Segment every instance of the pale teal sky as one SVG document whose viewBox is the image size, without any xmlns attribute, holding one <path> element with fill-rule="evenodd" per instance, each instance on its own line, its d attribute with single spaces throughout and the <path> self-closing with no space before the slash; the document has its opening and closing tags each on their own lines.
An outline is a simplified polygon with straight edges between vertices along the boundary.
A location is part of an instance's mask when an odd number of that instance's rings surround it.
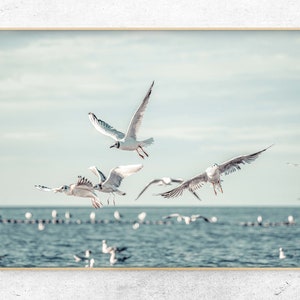
<svg viewBox="0 0 300 300">
<path fill-rule="evenodd" d="M 1 178 L 0 205 L 41 206 L 90 206 L 90 199 L 70 197 L 63 194 L 43 193 L 34 188 L 35 183 L 53 187 L 75 182 L 78 175 L 86 176 L 96 184 L 96 178 L 87 168 L 96 164 L 106 175 L 111 168 L 121 165 L 143 163 L 144 167 L 140 172 L 127 178 L 122 182 L 121 189 L 128 194 L 124 197 L 116 195 L 116 206 L 166 205 L 170 206 L 185 205 L 210 206 L 245 205 L 299 205 L 300 189 L 299 185 L 300 169 L 287 166 L 286 162 L 300 163 L 300 31 L 0 31 L 0 124 Z M 237 155 L 253 153 L 275 143 L 273 147 L 261 155 L 254 163 L 242 167 L 241 171 L 223 177 L 224 194 L 214 195 L 212 187 L 208 184 L 197 192 L 204 201 L 199 202 L 187 192 L 180 198 L 166 199 L 152 195 L 169 189 L 152 185 L 137 202 L 133 200 L 150 180 L 163 176 L 189 178 L 201 173 L 212 163 L 221 163 Z M 150 157 L 143 161 L 136 153 L 109 149 L 113 140 L 98 133 L 88 120 L 88 112 L 92 112 L 119 130 L 125 131 L 134 112 L 141 102 L 153 79 L 155 84 L 138 136 L 142 140 L 153 136 L 155 143 L 147 149 Z M 106 204 L 107 194 L 99 194 L 100 199 Z"/>
</svg>

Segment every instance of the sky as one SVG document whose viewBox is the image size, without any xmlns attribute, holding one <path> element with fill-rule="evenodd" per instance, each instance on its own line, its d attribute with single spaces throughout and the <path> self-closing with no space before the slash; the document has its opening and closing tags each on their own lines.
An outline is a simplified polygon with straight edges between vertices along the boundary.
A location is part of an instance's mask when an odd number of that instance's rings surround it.
<svg viewBox="0 0 300 300">
<path fill-rule="evenodd" d="M 116 206 L 271 206 L 300 206 L 300 168 L 289 166 L 287 162 L 300 163 L 300 31 L 72 31 L 0 31 L 0 150 L 1 172 L 0 206 L 81 206 L 88 207 L 92 204 L 88 199 L 38 191 L 33 185 L 38 184 L 55 187 L 76 182 L 78 175 L 85 176 L 96 184 L 98 179 L 87 168 L 94 165 L 107 175 L 115 166 L 143 163 L 143 169 L 137 173 L 124 179 L 120 188 L 127 196 L 116 196 Z M 197 191 L 202 202 L 186 191 L 182 197 L 167 199 L 154 195 L 174 187 L 150 186 L 138 200 L 134 200 L 142 189 L 154 178 L 168 177 L 188 179 L 203 172 L 210 165 L 223 162 L 236 156 L 253 153 L 275 144 L 251 164 L 242 166 L 242 170 L 222 177 L 223 194 L 215 196 L 211 185 L 207 184 Z M 155 83 L 138 135 L 139 139 L 155 138 L 154 144 L 145 149 L 150 156 L 143 160 L 135 153 L 108 148 L 115 141 L 97 132 L 88 119 L 88 113 L 92 112 L 118 130 L 125 132 L 133 114 L 140 104 L 153 79 Z M 107 194 L 99 194 L 99 198 L 106 204 Z"/>
</svg>

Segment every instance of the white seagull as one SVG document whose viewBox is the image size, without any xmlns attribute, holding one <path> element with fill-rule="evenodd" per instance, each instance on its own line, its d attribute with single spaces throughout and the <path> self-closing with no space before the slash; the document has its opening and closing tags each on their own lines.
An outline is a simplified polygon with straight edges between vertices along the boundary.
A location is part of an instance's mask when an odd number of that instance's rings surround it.
<svg viewBox="0 0 300 300">
<path fill-rule="evenodd" d="M 89 167 L 90 170 L 98 177 L 99 181 L 99 183 L 93 187 L 96 190 L 104 193 L 108 193 L 113 195 L 113 202 L 115 205 L 115 196 L 114 192 L 120 195 L 126 195 L 126 193 L 119 190 L 118 188 L 121 184 L 122 180 L 126 177 L 131 175 L 137 172 L 142 169 L 143 165 L 139 164 L 136 165 L 133 165 L 119 166 L 110 170 L 110 172 L 107 179 L 105 176 L 97 167 L 93 166 Z M 109 205 L 109 201 L 110 195 L 107 200 L 107 201 Z"/>
<path fill-rule="evenodd" d="M 279 248 L 279 259 L 285 259 L 286 257 L 284 252 L 282 248 Z"/>
<path fill-rule="evenodd" d="M 121 252 L 127 249 L 127 247 L 120 247 L 112 246 L 108 246 L 106 240 L 102 240 L 102 253 L 106 254 L 109 253 L 113 250 L 116 252 Z"/>
<path fill-rule="evenodd" d="M 141 191 L 135 200 L 137 200 L 145 191 L 149 186 L 155 183 L 156 183 L 161 186 L 163 185 L 168 186 L 166 185 L 171 185 L 173 183 L 182 183 L 184 180 L 180 178 L 176 179 L 168 177 L 163 177 L 159 179 L 154 179 L 147 184 L 145 188 Z M 197 199 L 201 200 L 198 195 L 194 192 L 192 192 L 195 196 Z"/>
<path fill-rule="evenodd" d="M 145 154 L 148 158 L 148 155 L 143 148 L 150 145 L 155 141 L 151 138 L 142 141 L 138 141 L 136 135 L 139 128 L 141 124 L 143 116 L 151 94 L 152 88 L 155 82 L 153 81 L 144 99 L 132 118 L 128 128 L 126 134 L 117 130 L 102 120 L 98 119 L 95 114 L 89 112 L 89 118 L 91 122 L 97 131 L 112 138 L 116 141 L 114 145 L 110 146 L 110 148 L 115 147 L 122 150 L 131 151 L 137 151 L 140 157 L 144 158 Z M 140 149 L 144 154 L 144 155 L 140 153 Z"/>
<path fill-rule="evenodd" d="M 209 219 L 203 216 L 198 214 L 199 215 L 185 216 L 178 213 L 174 213 L 167 216 L 164 216 L 163 219 L 177 218 L 177 221 L 180 222 L 183 220 L 184 220 L 186 224 L 190 224 L 190 223 L 195 221 L 200 218 L 201 218 L 206 222 L 210 223 L 213 222 Z"/>
<path fill-rule="evenodd" d="M 287 162 L 287 165 L 295 167 L 299 167 L 300 165 L 299 163 L 293 163 Z"/>
<path fill-rule="evenodd" d="M 78 175 L 78 179 L 77 183 L 72 184 L 68 185 L 64 185 L 58 188 L 51 188 L 40 185 L 35 185 L 36 188 L 43 191 L 52 191 L 56 193 L 59 192 L 67 194 L 65 195 L 74 196 L 88 198 L 90 198 L 92 202 L 92 206 L 95 208 L 99 208 L 103 206 L 103 205 L 99 200 L 94 190 L 93 185 L 89 180 L 83 177 L 79 176 Z"/>
<path fill-rule="evenodd" d="M 95 262 L 94 258 L 91 258 L 92 251 L 90 250 L 86 250 L 84 256 L 77 255 L 73 255 L 74 258 L 76 262 L 84 261 L 86 263 L 85 267 L 88 268 L 93 268 Z"/>
<path fill-rule="evenodd" d="M 113 249 L 109 252 L 111 256 L 110 257 L 110 264 L 113 265 L 117 263 L 118 262 L 123 262 L 129 258 L 131 257 L 129 256 L 124 256 L 120 258 L 117 258 L 116 255 L 116 251 Z"/>
<path fill-rule="evenodd" d="M 159 194 L 160 195 L 166 198 L 181 196 L 184 190 L 187 189 L 192 192 L 193 192 L 203 186 L 204 183 L 208 182 L 212 183 L 215 195 L 217 195 L 216 187 L 223 193 L 220 176 L 223 174 L 227 175 L 237 170 L 241 170 L 241 164 L 251 163 L 253 161 L 263 152 L 272 146 L 272 145 L 262 150 L 252 154 L 239 156 L 223 163 L 219 165 L 215 164 L 212 166 L 207 168 L 205 172 L 199 175 L 194 177 L 191 179 L 184 182 L 177 187 L 169 191 Z"/>
<path fill-rule="evenodd" d="M 86 250 L 84 254 L 84 256 L 78 255 L 73 255 L 75 261 L 78 262 L 83 260 L 87 260 L 90 259 L 90 254 L 91 256 L 92 252 L 91 250 Z"/>
</svg>

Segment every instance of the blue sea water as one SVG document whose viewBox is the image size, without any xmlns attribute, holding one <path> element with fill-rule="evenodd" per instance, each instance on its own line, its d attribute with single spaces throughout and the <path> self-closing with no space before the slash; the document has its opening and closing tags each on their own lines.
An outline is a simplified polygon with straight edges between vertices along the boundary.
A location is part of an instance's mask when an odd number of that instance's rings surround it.
<svg viewBox="0 0 300 300">
<path fill-rule="evenodd" d="M 174 207 L 107 207 L 97 210 L 91 208 L 50 208 L 0 208 L 0 231 L 1 235 L 0 252 L 0 267 L 28 268 L 43 267 L 55 267 L 59 268 L 74 267 L 85 267 L 86 261 L 75 262 L 73 255 L 82 254 L 89 248 L 95 261 L 94 267 L 101 268 L 111 267 L 109 260 L 110 255 L 101 253 L 102 239 L 107 240 L 108 245 L 127 247 L 125 251 L 116 255 L 130 257 L 123 262 L 117 263 L 112 267 L 155 267 L 197 267 L 234 267 L 238 268 L 253 267 L 300 267 L 300 217 L 299 208 L 295 207 L 284 208 L 280 207 Z M 162 217 L 173 213 L 189 216 L 199 214 L 209 218 L 216 216 L 218 221 L 214 223 L 207 223 L 202 218 L 188 224 L 183 221 L 178 222 L 176 218 L 168 219 Z M 137 229 L 132 228 L 140 212 L 146 212 L 147 216 Z M 279 259 L 279 246 L 285 250 L 286 259 Z M 32 214 L 32 221 L 25 222 L 25 214 L 29 210 Z M 286 224 L 289 215 L 293 215 L 295 223 L 291 225 Z M 120 221 L 115 220 L 114 213 L 117 209 L 122 216 Z M 257 215 L 263 216 L 262 226 L 257 225 Z M 56 220 L 52 218 L 51 213 L 53 209 L 57 210 L 58 214 Z M 91 211 L 96 213 L 95 221 L 91 223 L 90 218 Z M 70 212 L 72 216 L 68 222 L 65 217 L 66 210 Z M 44 222 L 44 230 L 38 230 L 38 222 Z"/>
</svg>

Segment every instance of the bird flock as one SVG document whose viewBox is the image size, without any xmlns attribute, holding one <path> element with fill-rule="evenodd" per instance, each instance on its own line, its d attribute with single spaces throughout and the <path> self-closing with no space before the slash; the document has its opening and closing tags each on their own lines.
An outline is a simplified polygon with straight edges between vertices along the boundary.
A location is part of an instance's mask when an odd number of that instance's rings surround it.
<svg viewBox="0 0 300 300">
<path fill-rule="evenodd" d="M 98 182 L 95 186 L 89 179 L 78 175 L 77 182 L 67 185 L 63 185 L 57 188 L 52 188 L 42 185 L 35 185 L 36 188 L 42 191 L 58 193 L 64 193 L 69 196 L 73 196 L 86 198 L 90 198 L 93 208 L 101 208 L 104 204 L 100 201 L 96 192 L 104 193 L 108 193 L 107 204 L 109 205 L 111 197 L 115 206 L 115 194 L 124 196 L 127 193 L 119 190 L 122 180 L 126 177 L 139 172 L 143 167 L 142 163 L 141 164 L 127 165 L 118 166 L 110 170 L 109 175 L 106 177 L 95 165 L 88 168 L 98 177 Z M 172 183 L 178 183 L 179 185 L 173 189 L 159 194 L 161 196 L 167 198 L 177 197 L 182 195 L 184 190 L 189 190 L 198 200 L 202 200 L 195 191 L 200 188 L 206 183 L 212 184 L 215 195 L 217 195 L 217 191 L 223 193 L 220 176 L 229 174 L 237 170 L 241 170 L 241 165 L 252 162 L 262 153 L 271 147 L 272 145 L 264 149 L 251 154 L 238 156 L 220 164 L 215 164 L 209 167 L 202 173 L 188 180 L 178 179 L 167 177 L 151 180 L 138 195 L 135 200 L 139 198 L 151 184 L 156 184 L 168 186 Z M 144 159 L 150 155 L 143 149 L 151 144 L 155 141 L 152 137 L 145 140 L 138 140 L 137 133 L 141 125 L 143 117 L 151 95 L 154 84 L 153 80 L 142 102 L 132 117 L 125 134 L 97 117 L 94 113 L 90 112 L 88 115 L 90 121 L 96 130 L 102 134 L 110 137 L 116 142 L 109 148 L 115 148 L 126 151 L 136 151 L 139 156 Z"/>
</svg>

